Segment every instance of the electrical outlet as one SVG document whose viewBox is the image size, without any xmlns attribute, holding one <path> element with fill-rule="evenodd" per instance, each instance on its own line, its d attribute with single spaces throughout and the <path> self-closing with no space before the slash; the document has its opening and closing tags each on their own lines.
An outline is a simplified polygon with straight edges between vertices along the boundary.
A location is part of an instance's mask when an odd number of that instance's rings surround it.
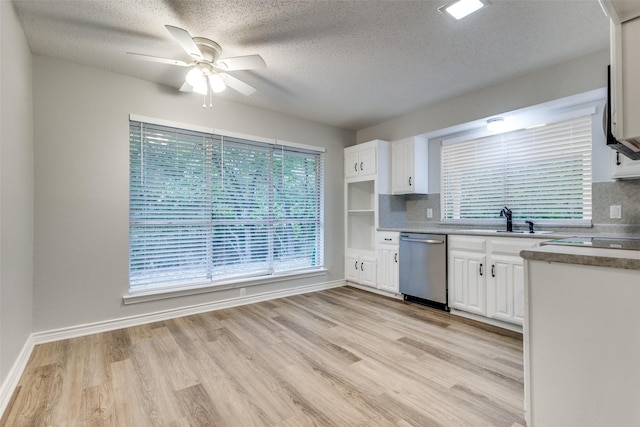
<svg viewBox="0 0 640 427">
<path fill-rule="evenodd" d="M 610 219 L 620 219 L 622 218 L 621 209 L 621 205 L 610 205 Z"/>
<path fill-rule="evenodd" d="M 429 208 L 427 208 L 427 218 L 433 218 L 433 209 Z"/>
<path fill-rule="evenodd" d="M 240 288 L 240 296 L 242 297 L 246 296 L 246 288 Z"/>
</svg>

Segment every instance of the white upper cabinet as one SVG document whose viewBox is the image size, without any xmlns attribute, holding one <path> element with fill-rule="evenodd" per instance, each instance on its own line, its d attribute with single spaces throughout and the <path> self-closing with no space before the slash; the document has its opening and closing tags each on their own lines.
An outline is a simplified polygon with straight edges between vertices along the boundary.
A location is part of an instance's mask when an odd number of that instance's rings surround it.
<svg viewBox="0 0 640 427">
<path fill-rule="evenodd" d="M 611 58 L 611 91 L 611 130 L 614 137 L 633 151 L 640 152 L 640 56 L 638 52 L 640 48 L 640 1 L 622 1 L 600 0 L 611 20 L 610 50 Z"/>
<path fill-rule="evenodd" d="M 611 155 L 611 177 L 617 179 L 635 179 L 640 178 L 640 160 L 633 160 L 618 152 L 612 150 Z"/>
<path fill-rule="evenodd" d="M 376 145 L 367 143 L 345 148 L 345 178 L 349 179 L 350 178 L 371 176 L 375 175 L 377 170 L 376 166 L 377 154 Z"/>
<path fill-rule="evenodd" d="M 428 194 L 428 143 L 427 139 L 420 137 L 413 137 L 392 142 L 392 194 Z"/>
</svg>

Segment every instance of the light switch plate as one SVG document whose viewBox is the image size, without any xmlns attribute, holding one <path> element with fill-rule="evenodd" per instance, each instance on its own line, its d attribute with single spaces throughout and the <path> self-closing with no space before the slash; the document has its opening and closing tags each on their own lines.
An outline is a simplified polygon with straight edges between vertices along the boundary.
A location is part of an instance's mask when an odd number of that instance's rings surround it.
<svg viewBox="0 0 640 427">
<path fill-rule="evenodd" d="M 621 211 L 621 205 L 610 205 L 610 219 L 620 219 L 622 218 Z"/>
<path fill-rule="evenodd" d="M 431 208 L 427 208 L 427 218 L 433 218 L 433 210 Z"/>
</svg>

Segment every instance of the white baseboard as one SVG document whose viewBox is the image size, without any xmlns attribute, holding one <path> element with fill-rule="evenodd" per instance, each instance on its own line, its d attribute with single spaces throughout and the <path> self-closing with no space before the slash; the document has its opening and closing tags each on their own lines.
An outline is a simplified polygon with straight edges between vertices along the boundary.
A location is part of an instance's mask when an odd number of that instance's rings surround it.
<svg viewBox="0 0 640 427">
<path fill-rule="evenodd" d="M 392 298 L 397 299 L 403 300 L 404 298 L 402 293 L 395 293 L 386 291 L 352 282 L 347 281 L 345 285 L 352 287 L 362 290 L 374 293 L 388 297 Z"/>
<path fill-rule="evenodd" d="M 212 311 L 280 298 L 339 287 L 346 285 L 343 279 L 334 281 L 274 291 L 189 306 L 140 315 L 133 316 L 79 325 L 47 331 L 37 332 L 32 335 L 34 344 L 40 344 L 114 330 L 180 317 Z"/>
<path fill-rule="evenodd" d="M 451 314 L 452 314 L 495 326 L 516 332 L 523 333 L 523 328 L 521 326 L 482 316 L 451 308 Z"/>
<path fill-rule="evenodd" d="M 0 386 L 0 417 L 2 417 L 7 406 L 8 405 L 21 377 L 33 350 L 34 346 L 33 334 L 28 337 L 28 338 L 7 376 Z"/>
<path fill-rule="evenodd" d="M 0 417 L 2 417 L 25 368 L 35 345 L 113 330 L 200 313 L 228 308 L 264 301 L 339 287 L 347 283 L 343 280 L 334 281 L 275 291 L 184 307 L 146 314 L 80 325 L 35 333 L 30 335 L 6 378 L 0 386 Z"/>
</svg>

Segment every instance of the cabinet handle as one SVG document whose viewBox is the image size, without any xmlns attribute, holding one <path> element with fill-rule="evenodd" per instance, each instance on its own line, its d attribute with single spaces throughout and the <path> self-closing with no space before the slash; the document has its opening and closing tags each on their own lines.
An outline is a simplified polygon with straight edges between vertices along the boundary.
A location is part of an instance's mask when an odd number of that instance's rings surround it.
<svg viewBox="0 0 640 427">
<path fill-rule="evenodd" d="M 398 253 L 395 253 L 394 255 L 394 259 L 397 264 L 398 262 Z"/>
<path fill-rule="evenodd" d="M 484 264 L 480 263 L 479 268 L 479 272 L 480 276 L 483 276 L 483 265 Z"/>
<path fill-rule="evenodd" d="M 364 271 L 363 266 L 364 265 L 362 261 L 360 264 L 360 267 L 361 271 Z"/>
<path fill-rule="evenodd" d="M 358 270 L 358 261 L 356 261 L 355 264 L 355 269 Z"/>
<path fill-rule="evenodd" d="M 495 277 L 495 264 L 493 264 L 491 268 L 491 273 L 492 277 Z"/>
<path fill-rule="evenodd" d="M 409 181 L 409 186 L 412 186 L 412 177 L 409 177 L 408 183 Z"/>
<path fill-rule="evenodd" d="M 392 241 L 392 238 L 384 238 L 385 241 Z"/>
<path fill-rule="evenodd" d="M 354 164 L 354 171 L 357 172 L 358 170 L 357 162 L 355 163 Z"/>
<path fill-rule="evenodd" d="M 360 162 L 360 171 L 363 171 L 363 162 Z"/>
</svg>

